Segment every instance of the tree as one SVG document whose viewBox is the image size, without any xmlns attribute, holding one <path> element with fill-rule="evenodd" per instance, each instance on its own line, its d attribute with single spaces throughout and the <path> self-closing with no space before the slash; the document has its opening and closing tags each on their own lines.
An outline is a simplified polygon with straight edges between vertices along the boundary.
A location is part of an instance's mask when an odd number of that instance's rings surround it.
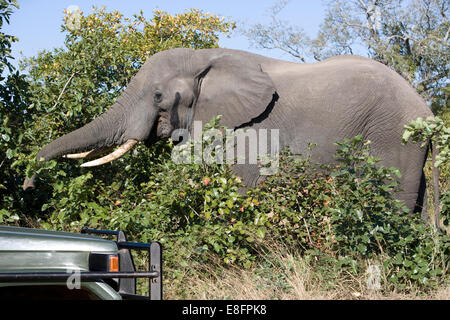
<svg viewBox="0 0 450 320">
<path fill-rule="evenodd" d="M 19 217 L 15 214 L 5 209 L 9 207 L 6 203 L 11 203 L 12 200 L 20 200 L 16 191 L 16 186 L 19 182 L 19 178 L 12 167 L 16 156 L 18 153 L 23 141 L 24 133 L 23 128 L 25 123 L 30 120 L 30 115 L 26 112 L 28 84 L 24 75 L 19 73 L 9 61 L 14 58 L 11 55 L 11 44 L 19 40 L 16 37 L 0 32 L 0 199 L 5 205 L 0 208 L 0 223 L 7 222 L 11 222 Z M 0 29 L 4 23 L 9 23 L 10 16 L 15 8 L 19 8 L 16 0 L 2 0 L 0 3 Z"/>
<path fill-rule="evenodd" d="M 448 14 L 450 3 L 445 0 L 331 0 L 327 2 L 326 16 L 320 27 L 317 37 L 312 39 L 305 34 L 301 28 L 291 26 L 277 18 L 278 14 L 289 2 L 284 0 L 276 3 L 271 9 L 272 22 L 268 26 L 256 25 L 245 32 L 258 47 L 273 49 L 278 48 L 303 61 L 314 59 L 320 61 L 335 55 L 348 54 L 366 55 L 390 66 L 410 82 L 431 106 L 434 113 L 445 114 L 444 119 L 450 118 L 449 107 L 450 86 L 448 82 L 450 55 L 449 45 L 450 25 Z"/>
<path fill-rule="evenodd" d="M 219 33 L 226 33 L 234 27 L 234 23 L 226 21 L 220 17 L 193 9 L 180 14 L 172 15 L 156 9 L 148 20 L 142 12 L 128 19 L 117 11 L 109 12 L 104 8 L 93 8 L 93 12 L 87 15 L 80 12 L 65 12 L 62 31 L 66 33 L 65 47 L 39 52 L 37 56 L 22 60 L 20 65 L 28 74 L 10 78 L 2 89 L 3 103 L 0 110 L 2 146 L 0 162 L 2 169 L 0 185 L 2 200 L 3 216 L 7 219 L 20 216 L 22 225 L 31 217 L 41 217 L 41 207 L 47 213 L 51 213 L 43 206 L 52 198 L 55 188 L 69 188 L 71 178 L 79 176 L 83 173 L 77 164 L 72 162 L 64 162 L 59 165 L 50 163 L 43 170 L 41 187 L 31 192 L 24 192 L 21 188 L 25 171 L 32 172 L 35 153 L 48 142 L 83 125 L 105 111 L 122 92 L 130 79 L 138 70 L 148 57 L 162 50 L 177 47 L 204 48 L 217 47 Z M 134 174 L 120 166 L 96 171 L 98 179 L 107 185 L 114 181 L 127 181 L 139 185 L 143 178 L 141 167 L 130 169 Z M 87 182 L 79 191 L 84 194 L 90 190 Z M 5 45 L 5 57 L 8 53 L 9 46 Z M 4 17 L 10 16 L 7 7 Z M 92 196 L 102 196 L 95 192 Z M 11 93 L 12 86 L 15 91 Z M 19 85 L 19 80 L 24 82 Z"/>
<path fill-rule="evenodd" d="M 279 14 L 284 8 L 288 4 L 289 0 L 280 0 L 273 5 L 269 10 L 270 23 L 266 26 L 262 24 L 257 24 L 247 30 L 243 30 L 244 34 L 248 37 L 254 46 L 264 49 L 277 49 L 289 54 L 302 62 L 306 62 L 309 55 L 308 51 L 311 45 L 311 40 L 300 26 L 293 26 L 278 17 Z"/>
<path fill-rule="evenodd" d="M 14 69 L 13 65 L 8 61 L 13 58 L 11 55 L 11 44 L 19 39 L 11 35 L 7 35 L 0 31 L 0 75 L 3 74 L 5 67 L 9 69 L 11 73 Z M 10 16 L 13 11 L 13 7 L 18 8 L 17 0 L 0 0 L 0 28 L 3 26 L 4 22 L 9 23 Z"/>
</svg>

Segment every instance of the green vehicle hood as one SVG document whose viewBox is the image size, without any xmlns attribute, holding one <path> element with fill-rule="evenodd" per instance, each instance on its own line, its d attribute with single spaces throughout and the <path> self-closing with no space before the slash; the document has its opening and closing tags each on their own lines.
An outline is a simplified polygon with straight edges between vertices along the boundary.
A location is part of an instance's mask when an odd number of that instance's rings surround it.
<svg viewBox="0 0 450 320">
<path fill-rule="evenodd" d="M 6 271 L 13 270 L 17 272 L 21 270 L 25 271 L 38 270 L 42 271 L 47 270 L 88 270 L 89 266 L 89 252 L 104 253 L 117 253 L 118 248 L 115 242 L 90 235 L 44 230 L 25 228 L 4 226 L 0 226 L 0 271 Z"/>
<path fill-rule="evenodd" d="M 117 251 L 117 246 L 114 241 L 104 239 L 89 235 L 55 231 L 5 226 L 0 226 L 0 251 L 93 251 L 97 252 L 108 251 Z"/>
</svg>

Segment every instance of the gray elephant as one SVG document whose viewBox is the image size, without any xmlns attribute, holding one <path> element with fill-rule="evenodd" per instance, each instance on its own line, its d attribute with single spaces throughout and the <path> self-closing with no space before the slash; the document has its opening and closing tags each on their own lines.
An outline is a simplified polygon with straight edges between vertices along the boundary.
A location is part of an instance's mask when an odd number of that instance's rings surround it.
<svg viewBox="0 0 450 320">
<path fill-rule="evenodd" d="M 279 148 L 289 146 L 294 153 L 305 153 L 310 142 L 318 144 L 312 156 L 314 160 L 324 163 L 334 162 L 335 141 L 362 134 L 364 139 L 370 140 L 373 154 L 382 159 L 381 165 L 397 167 L 401 172 L 399 199 L 404 200 L 411 211 L 420 211 L 423 202 L 425 183 L 423 172 L 427 149 L 414 144 L 401 145 L 401 138 L 404 125 L 419 117 L 425 118 L 433 115 L 424 101 L 402 77 L 387 67 L 370 59 L 356 56 L 338 56 L 318 63 L 300 64 L 273 59 L 242 51 L 226 49 L 207 49 L 197 50 L 180 48 L 160 52 L 148 59 L 113 106 L 99 117 L 86 125 L 49 143 L 37 155 L 37 160 L 44 161 L 71 154 L 67 157 L 83 157 L 100 153 L 115 146 L 121 146 L 106 157 L 83 164 L 89 166 L 102 164 L 120 157 L 138 142 L 151 143 L 157 139 L 170 137 L 174 129 L 183 128 L 190 130 L 194 119 L 206 123 L 215 115 L 222 115 L 221 124 L 230 128 L 279 129 Z M 257 165 L 235 165 L 236 173 L 241 176 L 246 185 L 253 186 L 262 179 Z M 24 188 L 34 187 L 34 177 L 25 181 Z"/>
</svg>

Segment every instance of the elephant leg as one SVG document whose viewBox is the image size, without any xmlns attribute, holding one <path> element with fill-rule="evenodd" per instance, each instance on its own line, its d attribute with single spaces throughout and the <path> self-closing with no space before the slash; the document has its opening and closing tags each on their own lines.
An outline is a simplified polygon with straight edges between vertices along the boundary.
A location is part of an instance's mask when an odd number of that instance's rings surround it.
<svg viewBox="0 0 450 320">
<path fill-rule="evenodd" d="M 428 222 L 427 206 L 426 201 L 426 183 L 425 176 L 422 169 L 414 168 L 413 170 L 409 170 L 405 171 L 404 176 L 400 182 L 400 187 L 401 191 L 398 192 L 396 198 L 404 201 L 405 205 L 409 208 L 411 214 L 420 213 L 425 222 Z"/>
<path fill-rule="evenodd" d="M 396 199 L 404 202 L 410 213 L 411 214 L 423 211 L 425 188 L 425 180 L 422 168 L 423 158 L 421 154 L 410 149 L 409 150 L 404 147 L 403 153 L 392 151 L 384 155 L 381 153 L 375 153 L 375 156 L 382 159 L 386 159 L 380 164 L 388 168 L 393 167 L 398 168 L 402 176 L 398 179 L 399 185 L 399 190 L 395 195 Z"/>
<path fill-rule="evenodd" d="M 421 215 L 423 219 L 426 223 L 429 223 L 428 205 L 428 198 L 427 193 L 425 190 L 423 200 L 423 204 L 422 208 Z"/>
<path fill-rule="evenodd" d="M 416 206 L 414 212 L 421 212 L 421 215 L 423 219 L 426 223 L 429 223 L 429 216 L 427 210 L 428 209 L 427 202 L 426 181 L 424 172 L 422 170 L 422 175 L 419 190 L 418 198 L 416 204 Z"/>
</svg>

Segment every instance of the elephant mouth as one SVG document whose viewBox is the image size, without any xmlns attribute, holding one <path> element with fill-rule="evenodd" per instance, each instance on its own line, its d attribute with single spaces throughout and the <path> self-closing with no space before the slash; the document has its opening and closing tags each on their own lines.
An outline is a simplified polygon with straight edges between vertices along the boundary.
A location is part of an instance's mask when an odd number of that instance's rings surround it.
<svg viewBox="0 0 450 320">
<path fill-rule="evenodd" d="M 156 136 L 162 138 L 169 138 L 174 128 L 170 120 L 169 114 L 166 112 L 161 112 L 157 120 L 156 132 Z"/>
</svg>

